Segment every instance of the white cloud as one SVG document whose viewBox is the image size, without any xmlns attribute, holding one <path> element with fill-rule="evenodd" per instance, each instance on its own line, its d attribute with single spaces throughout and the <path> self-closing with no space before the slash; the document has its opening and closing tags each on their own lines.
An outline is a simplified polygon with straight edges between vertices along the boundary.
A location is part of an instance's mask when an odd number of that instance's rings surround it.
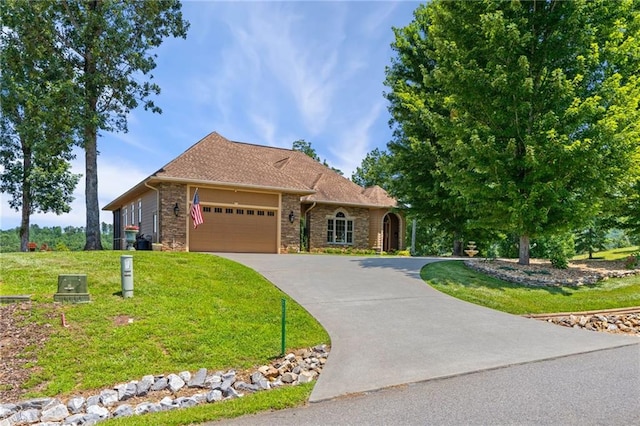
<svg viewBox="0 0 640 426">
<path fill-rule="evenodd" d="M 251 114 L 251 120 L 256 127 L 258 132 L 261 137 L 260 141 L 256 141 L 256 143 L 265 144 L 272 146 L 277 146 L 275 139 L 276 127 L 273 120 L 270 118 L 262 116 L 255 114 Z"/>
<path fill-rule="evenodd" d="M 320 28 L 308 28 L 309 16 L 301 16 L 299 6 L 294 3 L 255 3 L 250 7 L 230 3 L 219 9 L 218 22 L 225 22 L 224 35 L 229 36 L 207 55 L 202 55 L 200 62 L 208 72 L 201 71 L 191 77 L 193 98 L 202 104 L 215 104 L 218 121 L 222 117 L 224 122 L 228 122 L 230 117 L 234 117 L 236 127 L 239 113 L 249 117 L 262 116 L 277 107 L 282 122 L 286 110 L 295 112 L 296 117 L 285 117 L 290 121 L 301 122 L 313 135 L 321 132 L 332 112 L 336 93 L 342 80 L 336 76 L 340 66 L 339 50 L 344 37 L 343 5 L 338 3 L 325 6 L 331 8 L 332 20 L 322 20 Z M 317 30 L 322 30 L 319 38 Z"/>
<path fill-rule="evenodd" d="M 157 148 L 150 144 L 146 141 L 142 141 L 131 132 L 125 133 L 120 132 L 109 134 L 110 138 L 115 139 L 129 146 L 140 150 L 146 152 L 151 153 L 155 153 Z M 99 143 L 106 140 L 104 138 L 100 138 Z M 130 125 L 130 130 L 132 127 Z"/>
<path fill-rule="evenodd" d="M 336 160 L 334 160 L 337 168 L 343 171 L 345 176 L 350 177 L 357 167 L 360 166 L 362 160 L 372 148 L 372 137 L 376 135 L 371 134 L 372 128 L 377 122 L 381 113 L 384 109 L 385 103 L 381 100 L 370 107 L 367 113 L 360 116 L 351 126 L 345 127 L 338 137 L 336 143 L 331 146 L 329 150 Z"/>
<path fill-rule="evenodd" d="M 381 29 L 389 30 L 387 22 L 388 22 L 389 18 L 397 8 L 398 4 L 397 2 L 380 2 L 377 8 L 371 8 L 368 14 L 363 14 L 363 18 L 359 27 L 366 37 L 375 37 L 381 35 Z"/>
</svg>

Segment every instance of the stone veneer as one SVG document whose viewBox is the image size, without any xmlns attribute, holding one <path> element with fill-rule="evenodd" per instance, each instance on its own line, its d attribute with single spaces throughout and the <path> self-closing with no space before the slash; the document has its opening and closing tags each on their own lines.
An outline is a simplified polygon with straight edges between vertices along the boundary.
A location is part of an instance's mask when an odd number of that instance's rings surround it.
<svg viewBox="0 0 640 426">
<path fill-rule="evenodd" d="M 162 250 L 175 251 L 186 251 L 187 228 L 187 216 L 189 212 L 187 209 L 187 188 L 185 184 L 163 183 L 158 186 L 160 194 L 160 204 L 158 207 L 159 215 L 158 222 L 158 229 L 160 230 L 159 241 L 162 245 Z M 173 210 L 176 201 L 180 207 L 179 215 L 176 217 Z"/>
<path fill-rule="evenodd" d="M 358 249 L 369 249 L 369 220 L 370 214 L 368 208 L 346 207 L 330 205 L 317 205 L 309 212 L 310 218 L 308 226 L 310 226 L 309 249 L 332 247 L 350 247 Z M 332 244 L 327 242 L 327 222 L 328 218 L 335 215 L 339 211 L 343 211 L 348 219 L 352 219 L 354 222 L 353 244 L 349 245 L 341 244 Z"/>
<path fill-rule="evenodd" d="M 292 194 L 282 194 L 281 203 L 281 217 L 280 219 L 281 229 L 280 253 L 294 252 L 298 252 L 300 249 L 300 196 Z M 289 220 L 289 214 L 293 210 L 295 218 L 293 224 Z"/>
<path fill-rule="evenodd" d="M 369 249 L 373 247 L 370 241 L 370 210 L 362 207 L 348 207 L 329 205 L 316 205 L 310 212 L 310 220 L 307 226 L 310 226 L 309 249 L 332 247 L 350 247 L 358 249 Z M 162 250 L 171 251 L 186 251 L 188 210 L 187 195 L 187 188 L 185 184 L 163 183 L 158 186 L 160 197 L 159 213 L 158 217 L 159 241 L 162 246 Z M 281 238 L 279 250 L 282 253 L 300 251 L 300 196 L 293 194 L 282 194 L 280 223 L 281 231 Z M 354 221 L 354 240 L 352 245 L 327 243 L 326 239 L 328 218 L 335 215 L 338 211 L 343 211 L 347 217 Z M 173 207 L 177 201 L 181 209 L 178 217 L 174 216 Z M 289 215 L 292 210 L 295 216 L 294 224 L 289 222 Z"/>
</svg>

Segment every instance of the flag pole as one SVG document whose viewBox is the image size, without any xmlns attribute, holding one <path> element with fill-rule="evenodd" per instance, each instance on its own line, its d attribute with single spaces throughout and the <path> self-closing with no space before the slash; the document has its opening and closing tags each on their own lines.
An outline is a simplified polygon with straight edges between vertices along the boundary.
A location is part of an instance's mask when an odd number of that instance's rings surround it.
<svg viewBox="0 0 640 426">
<path fill-rule="evenodd" d="M 190 212 L 192 220 L 194 225 L 194 229 L 204 222 L 201 211 L 200 206 L 198 194 L 199 187 L 196 187 L 192 201 Z"/>
</svg>

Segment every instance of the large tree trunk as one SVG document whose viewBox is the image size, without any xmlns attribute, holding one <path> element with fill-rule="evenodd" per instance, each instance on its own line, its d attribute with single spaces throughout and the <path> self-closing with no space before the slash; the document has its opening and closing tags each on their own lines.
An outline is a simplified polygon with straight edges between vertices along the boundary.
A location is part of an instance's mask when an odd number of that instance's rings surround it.
<svg viewBox="0 0 640 426">
<path fill-rule="evenodd" d="M 30 146 L 21 139 L 21 143 L 23 159 L 22 178 L 22 202 L 20 236 L 20 251 L 24 252 L 28 250 L 28 244 L 30 236 L 30 224 L 31 202 L 30 198 L 31 190 L 31 185 L 28 177 L 31 173 L 32 163 L 31 158 L 32 154 Z"/>
<path fill-rule="evenodd" d="M 97 157 L 97 131 L 90 129 L 93 126 L 88 126 L 85 130 L 85 141 L 86 181 L 85 193 L 86 207 L 86 239 L 85 250 L 102 250 L 100 234 L 100 215 L 98 194 Z"/>
<path fill-rule="evenodd" d="M 94 121 L 96 116 L 99 91 L 96 81 L 97 69 L 92 50 L 100 35 L 100 28 L 94 21 L 89 23 L 90 29 L 84 56 L 84 73 L 87 102 L 85 114 L 84 132 L 85 166 L 86 176 L 85 180 L 86 228 L 86 239 L 85 250 L 102 250 L 100 234 L 100 215 L 98 195 L 97 156 L 97 126 Z M 95 0 L 89 3 L 89 15 L 94 14 L 100 3 Z"/>
<path fill-rule="evenodd" d="M 30 236 L 30 201 L 29 197 L 30 191 L 30 186 L 26 177 L 23 182 L 22 191 L 22 207 L 21 216 L 20 239 L 20 250 L 23 252 L 28 251 L 28 244 Z"/>
<path fill-rule="evenodd" d="M 519 251 L 519 265 L 530 265 L 530 243 L 528 234 L 520 236 Z"/>
<path fill-rule="evenodd" d="M 460 232 L 455 232 L 454 234 L 453 251 L 453 256 L 455 256 L 459 257 L 463 256 L 463 245 L 462 236 Z"/>
</svg>

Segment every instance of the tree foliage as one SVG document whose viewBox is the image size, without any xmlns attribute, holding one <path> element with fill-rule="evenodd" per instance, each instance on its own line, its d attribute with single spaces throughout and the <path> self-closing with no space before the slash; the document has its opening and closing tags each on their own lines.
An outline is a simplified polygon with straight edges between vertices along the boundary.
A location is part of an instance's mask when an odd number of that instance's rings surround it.
<svg viewBox="0 0 640 426">
<path fill-rule="evenodd" d="M 606 249 L 607 237 L 606 239 L 607 231 L 597 220 L 594 220 L 589 227 L 576 232 L 575 247 L 577 253 L 588 253 L 589 259 L 593 259 L 593 253 Z"/>
<path fill-rule="evenodd" d="M 301 152 L 305 154 L 315 160 L 321 163 L 321 160 L 314 148 L 312 147 L 311 143 L 303 139 L 299 139 L 292 143 L 292 150 Z"/>
<path fill-rule="evenodd" d="M 0 190 L 10 195 L 9 204 L 11 208 L 21 212 L 20 249 L 25 252 L 29 239 L 30 219 L 31 213 L 48 212 L 59 214 L 68 212 L 79 177 L 70 172 L 74 139 L 73 122 L 78 117 L 71 101 L 75 95 L 72 70 L 62 58 L 61 47 L 55 42 L 50 11 L 43 2 L 7 1 L 0 5 L 2 28 L 0 35 L 0 70 L 0 164 L 3 168 L 0 177 Z"/>
<path fill-rule="evenodd" d="M 189 25 L 182 18 L 180 1 L 175 0 L 151 1 L 73 0 L 48 1 L 40 2 L 45 13 L 47 27 L 55 30 L 55 43 L 63 48 L 57 53 L 73 70 L 76 89 L 69 105 L 79 110 L 79 118 L 76 123 L 79 134 L 79 144 L 85 151 L 86 242 L 85 249 L 90 250 L 101 249 L 98 194 L 97 163 L 98 150 L 97 141 L 99 131 L 127 131 L 127 114 L 140 105 L 153 112 L 162 112 L 150 98 L 160 93 L 160 87 L 151 81 L 153 77 L 150 73 L 156 67 L 155 56 L 149 52 L 161 44 L 166 37 L 185 37 Z"/>
<path fill-rule="evenodd" d="M 376 148 L 368 153 L 362 161 L 360 166 L 356 168 L 352 175 L 351 180 L 355 183 L 363 187 L 371 187 L 377 185 L 390 192 L 393 181 L 393 171 L 391 167 L 389 153 Z"/>
<path fill-rule="evenodd" d="M 29 242 L 35 243 L 37 250 L 45 249 L 56 251 L 79 251 L 83 249 L 85 241 L 85 231 L 84 227 L 65 226 L 64 228 L 59 226 L 47 227 L 41 227 L 35 224 L 30 226 L 30 237 Z M 15 229 L 0 230 L 0 252 L 11 252 L 20 251 L 20 240 L 19 238 L 20 228 L 13 228 Z M 113 225 L 101 222 L 101 237 L 102 245 L 106 248 L 111 249 L 113 244 Z"/>
<path fill-rule="evenodd" d="M 635 241 L 640 241 L 640 180 L 634 183 L 635 184 L 630 190 L 626 200 L 627 200 L 625 212 L 623 212 L 624 218 L 621 225 L 628 233 L 632 235 Z"/>
<path fill-rule="evenodd" d="M 436 0 L 416 9 L 414 21 L 407 28 L 396 30 L 394 49 L 398 55 L 387 72 L 388 95 L 396 129 L 396 144 L 407 151 L 405 159 L 417 152 L 422 160 L 404 172 L 407 188 L 412 184 L 425 189 L 425 198 L 439 191 L 444 201 L 449 201 L 461 215 L 478 226 L 520 235 L 520 263 L 529 263 L 529 238 L 559 233 L 582 226 L 598 212 L 607 194 L 613 193 L 629 176 L 640 145 L 640 3 L 636 1 L 515 1 L 453 2 Z"/>
<path fill-rule="evenodd" d="M 446 186 L 448 179 L 441 165 L 450 163 L 449 154 L 438 142 L 434 117 L 445 116 L 448 112 L 438 101 L 438 93 L 433 88 L 432 74 L 436 65 L 429 52 L 429 40 L 425 37 L 429 24 L 423 5 L 415 13 L 415 20 L 403 28 L 394 28 L 395 40 L 391 46 L 396 55 L 386 72 L 385 85 L 391 90 L 384 94 L 389 102 L 389 108 L 392 118 L 391 122 L 394 132 L 393 140 L 388 144 L 390 155 L 388 162 L 394 177 L 389 191 L 408 209 L 408 215 L 418 218 L 419 229 L 426 227 L 433 233 L 443 233 L 453 237 L 453 255 L 462 255 L 464 235 L 469 233 L 468 227 L 472 214 L 467 203 L 455 189 Z"/>
</svg>

